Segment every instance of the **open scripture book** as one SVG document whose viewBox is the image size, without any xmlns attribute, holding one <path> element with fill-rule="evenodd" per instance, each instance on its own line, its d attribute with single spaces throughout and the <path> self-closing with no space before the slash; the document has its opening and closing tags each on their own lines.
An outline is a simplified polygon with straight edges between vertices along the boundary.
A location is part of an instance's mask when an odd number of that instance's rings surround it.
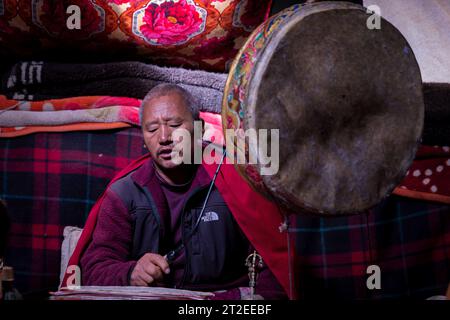
<svg viewBox="0 0 450 320">
<path fill-rule="evenodd" d="M 155 287 L 118 286 L 75 286 L 70 288 L 65 287 L 56 292 L 51 292 L 50 300 L 203 300 L 212 298 L 215 294 L 208 292 L 192 291 L 167 288 Z"/>
</svg>

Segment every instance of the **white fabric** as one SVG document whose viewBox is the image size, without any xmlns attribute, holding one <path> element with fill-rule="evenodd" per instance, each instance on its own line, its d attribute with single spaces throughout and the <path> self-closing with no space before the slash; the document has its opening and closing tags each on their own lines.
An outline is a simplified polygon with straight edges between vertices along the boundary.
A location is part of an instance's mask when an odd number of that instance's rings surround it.
<svg viewBox="0 0 450 320">
<path fill-rule="evenodd" d="M 364 0 L 364 6 L 377 5 L 381 10 L 381 16 L 394 25 L 405 37 L 412 47 L 418 61 L 422 74 L 423 82 L 439 82 L 450 83 L 450 0 Z"/>
<path fill-rule="evenodd" d="M 65 271 L 67 267 L 68 261 L 74 250 L 80 237 L 82 231 L 79 227 L 68 226 L 64 228 L 63 234 L 64 238 L 61 248 L 61 259 L 60 282 L 61 285 Z"/>
</svg>

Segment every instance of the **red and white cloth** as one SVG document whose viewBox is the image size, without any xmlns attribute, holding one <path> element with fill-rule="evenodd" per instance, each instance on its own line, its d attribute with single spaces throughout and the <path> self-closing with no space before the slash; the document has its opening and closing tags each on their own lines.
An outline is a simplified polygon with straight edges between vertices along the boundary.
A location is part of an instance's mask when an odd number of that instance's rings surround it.
<svg viewBox="0 0 450 320">
<path fill-rule="evenodd" d="M 407 172 L 406 176 L 397 188 L 395 189 L 394 194 L 407 197 L 425 200 L 441 202 L 450 204 L 450 146 L 429 146 L 421 145 L 417 153 L 415 160 Z"/>
</svg>

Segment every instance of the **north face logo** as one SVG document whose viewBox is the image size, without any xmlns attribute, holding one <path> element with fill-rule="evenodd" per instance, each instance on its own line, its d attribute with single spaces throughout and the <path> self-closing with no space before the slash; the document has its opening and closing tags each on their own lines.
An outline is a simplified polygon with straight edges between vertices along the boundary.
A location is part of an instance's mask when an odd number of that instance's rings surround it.
<svg viewBox="0 0 450 320">
<path fill-rule="evenodd" d="M 208 212 L 207 211 L 201 219 L 204 222 L 218 221 L 219 219 L 219 217 L 217 213 L 212 211 Z"/>
</svg>

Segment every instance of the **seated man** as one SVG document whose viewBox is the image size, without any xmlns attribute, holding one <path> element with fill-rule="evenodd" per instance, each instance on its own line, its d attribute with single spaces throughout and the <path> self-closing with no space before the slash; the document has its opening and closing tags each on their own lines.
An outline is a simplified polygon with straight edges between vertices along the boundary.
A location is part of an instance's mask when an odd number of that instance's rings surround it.
<svg viewBox="0 0 450 320">
<path fill-rule="evenodd" d="M 83 285 L 134 286 L 159 286 L 208 291 L 229 290 L 222 293 L 222 298 L 241 298 L 244 287 L 249 285 L 248 269 L 245 263 L 247 257 L 254 249 L 240 228 L 221 195 L 203 165 L 189 164 L 175 164 L 171 156 L 174 145 L 171 133 L 179 127 L 190 131 L 194 146 L 194 121 L 199 119 L 194 100 L 188 92 L 176 85 L 163 84 L 152 89 L 143 100 L 141 111 L 141 123 L 144 140 L 151 156 L 142 165 L 111 184 L 104 194 L 91 240 L 81 256 L 80 263 Z M 265 266 L 258 277 L 256 293 L 270 299 L 286 298 L 286 294 L 270 270 Z"/>
</svg>

